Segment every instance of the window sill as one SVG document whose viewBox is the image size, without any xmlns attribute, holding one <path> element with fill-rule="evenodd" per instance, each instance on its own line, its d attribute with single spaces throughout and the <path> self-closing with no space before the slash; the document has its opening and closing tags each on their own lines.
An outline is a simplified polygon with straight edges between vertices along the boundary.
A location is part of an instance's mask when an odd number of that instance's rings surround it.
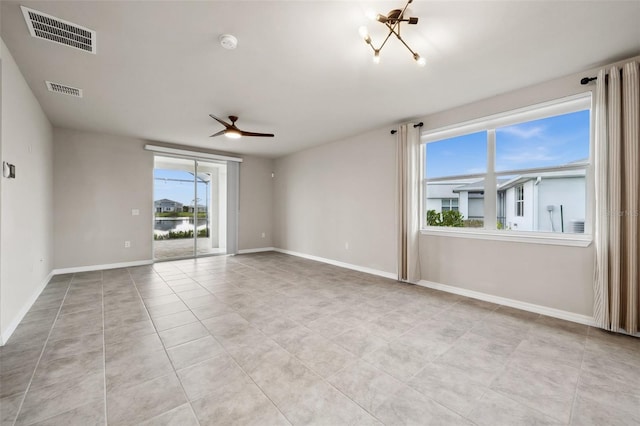
<svg viewBox="0 0 640 426">
<path fill-rule="evenodd" d="M 587 247 L 591 245 L 592 237 L 590 234 L 559 234 L 532 232 L 504 231 L 499 231 L 476 229 L 477 230 L 448 228 L 444 229 L 440 227 L 430 227 L 421 229 L 420 234 L 434 236 L 462 238 L 512 242 L 536 244 L 582 247 Z"/>
</svg>

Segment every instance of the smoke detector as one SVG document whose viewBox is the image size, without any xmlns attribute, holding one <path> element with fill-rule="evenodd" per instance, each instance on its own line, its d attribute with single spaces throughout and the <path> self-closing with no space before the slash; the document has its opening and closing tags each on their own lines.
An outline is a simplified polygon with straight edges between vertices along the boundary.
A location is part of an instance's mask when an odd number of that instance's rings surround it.
<svg viewBox="0 0 640 426">
<path fill-rule="evenodd" d="M 223 48 L 230 50 L 232 50 L 236 48 L 238 43 L 237 38 L 232 35 L 228 34 L 224 34 L 219 37 L 219 41 Z"/>
</svg>

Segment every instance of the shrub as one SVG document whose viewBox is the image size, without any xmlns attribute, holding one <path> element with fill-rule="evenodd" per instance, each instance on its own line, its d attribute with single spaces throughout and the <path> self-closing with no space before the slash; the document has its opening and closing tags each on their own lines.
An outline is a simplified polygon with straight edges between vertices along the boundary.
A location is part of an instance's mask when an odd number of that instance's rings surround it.
<svg viewBox="0 0 640 426">
<path fill-rule="evenodd" d="M 182 239 L 193 238 L 194 234 L 192 229 L 187 231 L 169 231 L 167 234 L 161 235 L 154 234 L 154 240 L 163 240 L 178 239 Z M 205 228 L 198 231 L 197 237 L 202 238 L 209 237 L 209 230 Z"/>
<path fill-rule="evenodd" d="M 464 218 L 462 214 L 458 211 L 452 210 L 445 211 L 440 213 L 430 209 L 427 213 L 427 225 L 430 226 L 457 227 L 464 227 Z"/>
</svg>

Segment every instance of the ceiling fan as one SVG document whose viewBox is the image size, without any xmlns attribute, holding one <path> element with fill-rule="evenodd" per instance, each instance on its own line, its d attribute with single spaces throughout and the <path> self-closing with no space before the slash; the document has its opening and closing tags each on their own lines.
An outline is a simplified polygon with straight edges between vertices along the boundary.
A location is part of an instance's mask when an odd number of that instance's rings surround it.
<svg viewBox="0 0 640 426">
<path fill-rule="evenodd" d="M 250 132 L 244 131 L 236 127 L 235 123 L 239 118 L 236 116 L 231 116 L 227 117 L 231 120 L 231 124 L 230 124 L 219 118 L 211 114 L 208 115 L 212 118 L 224 126 L 225 126 L 225 129 L 218 132 L 209 137 L 214 137 L 224 135 L 229 138 L 237 139 L 243 136 L 268 137 L 274 137 L 274 134 Z"/>
</svg>

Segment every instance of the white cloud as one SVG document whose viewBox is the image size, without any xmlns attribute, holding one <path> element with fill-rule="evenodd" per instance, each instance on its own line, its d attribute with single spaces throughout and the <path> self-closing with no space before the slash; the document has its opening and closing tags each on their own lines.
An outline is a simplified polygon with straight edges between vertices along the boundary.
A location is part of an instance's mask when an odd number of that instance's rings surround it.
<svg viewBox="0 0 640 426">
<path fill-rule="evenodd" d="M 516 137 L 523 139 L 530 139 L 534 137 L 539 137 L 543 135 L 545 128 L 542 126 L 537 126 L 529 127 L 525 125 L 515 125 L 499 129 L 498 132 L 503 132 Z"/>
<path fill-rule="evenodd" d="M 534 163 L 538 164 L 547 162 L 558 161 L 562 158 L 560 155 L 549 152 L 549 148 L 545 146 L 539 146 L 535 147 L 531 147 L 527 149 L 521 149 L 514 151 L 508 152 L 498 156 L 496 160 L 500 169 L 508 169 L 512 167 L 505 167 L 505 163 L 510 164 L 515 164 L 519 165 L 525 163 Z"/>
<path fill-rule="evenodd" d="M 483 173 L 487 170 L 486 169 L 485 167 L 473 167 L 466 170 L 466 174 L 476 174 Z"/>
</svg>

